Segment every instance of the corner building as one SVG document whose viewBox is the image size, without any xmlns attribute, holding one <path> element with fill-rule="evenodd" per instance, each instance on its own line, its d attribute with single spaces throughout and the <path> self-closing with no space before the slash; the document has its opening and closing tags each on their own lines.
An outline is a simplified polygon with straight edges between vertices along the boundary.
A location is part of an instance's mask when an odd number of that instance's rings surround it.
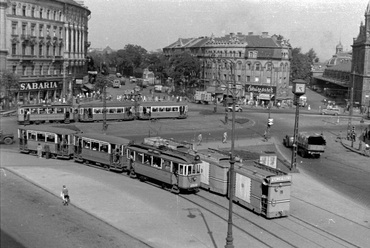
<svg viewBox="0 0 370 248">
<path fill-rule="evenodd" d="M 7 70 L 19 75 L 19 89 L 16 93 L 15 103 L 45 103 L 71 99 L 73 94 L 76 83 L 82 82 L 82 78 L 86 74 L 85 61 L 89 45 L 88 38 L 88 22 L 91 12 L 83 5 L 82 1 L 64 0 L 30 0 L 22 1 L 0 0 L 0 72 Z"/>
<path fill-rule="evenodd" d="M 163 49 L 164 53 L 169 56 L 179 51 L 187 51 L 196 56 L 202 63 L 202 79 L 206 84 L 222 89 L 225 95 L 231 95 L 231 90 L 234 79 L 236 82 L 237 92 L 237 96 L 256 101 L 274 101 L 288 99 L 291 97 L 289 86 L 291 47 L 287 40 L 282 39 L 276 35 L 270 36 L 266 31 L 260 35 L 256 35 L 251 32 L 246 35 L 239 32 L 237 33 L 231 33 L 222 37 L 201 37 L 197 38 L 181 39 Z"/>
</svg>

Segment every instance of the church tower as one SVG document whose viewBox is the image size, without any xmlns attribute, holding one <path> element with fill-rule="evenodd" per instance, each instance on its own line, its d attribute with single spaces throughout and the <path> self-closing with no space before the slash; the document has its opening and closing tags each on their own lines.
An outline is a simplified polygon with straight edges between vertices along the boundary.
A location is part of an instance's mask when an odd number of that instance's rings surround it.
<svg viewBox="0 0 370 248">
<path fill-rule="evenodd" d="M 343 51 L 343 44 L 342 46 L 341 41 L 339 41 L 339 43 L 336 47 L 336 54 L 342 53 Z"/>
<path fill-rule="evenodd" d="M 353 39 L 353 46 L 352 44 L 353 53 L 351 73 L 354 84 L 354 106 L 360 105 L 370 107 L 370 43 L 370 0 L 366 8 L 365 17 L 365 24 L 361 23 L 359 31 L 359 35 Z"/>
</svg>

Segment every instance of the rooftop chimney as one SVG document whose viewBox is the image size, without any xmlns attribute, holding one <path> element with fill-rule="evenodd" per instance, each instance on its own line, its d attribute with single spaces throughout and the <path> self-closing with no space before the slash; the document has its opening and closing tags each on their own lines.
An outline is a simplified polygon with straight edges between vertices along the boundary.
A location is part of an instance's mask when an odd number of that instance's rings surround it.
<svg viewBox="0 0 370 248">
<path fill-rule="evenodd" d="M 262 32 L 262 36 L 265 37 L 269 36 L 268 35 L 268 32 Z"/>
<path fill-rule="evenodd" d="M 253 35 L 253 32 L 248 32 L 248 35 Z"/>
</svg>

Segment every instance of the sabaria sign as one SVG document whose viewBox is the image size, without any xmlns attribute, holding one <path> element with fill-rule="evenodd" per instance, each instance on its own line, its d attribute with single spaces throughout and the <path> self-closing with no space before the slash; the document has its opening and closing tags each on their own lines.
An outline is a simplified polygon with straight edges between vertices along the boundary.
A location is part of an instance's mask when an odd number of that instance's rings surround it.
<svg viewBox="0 0 370 248">
<path fill-rule="evenodd" d="M 245 88 L 246 88 L 246 92 L 261 93 L 274 94 L 276 91 L 276 87 L 267 86 L 257 85 L 246 85 Z"/>
<path fill-rule="evenodd" d="M 21 91 L 36 90 L 51 89 L 55 89 L 59 88 L 59 86 L 58 82 L 54 82 L 56 81 L 52 82 L 41 82 L 25 83 L 21 83 L 20 85 L 20 89 Z"/>
</svg>

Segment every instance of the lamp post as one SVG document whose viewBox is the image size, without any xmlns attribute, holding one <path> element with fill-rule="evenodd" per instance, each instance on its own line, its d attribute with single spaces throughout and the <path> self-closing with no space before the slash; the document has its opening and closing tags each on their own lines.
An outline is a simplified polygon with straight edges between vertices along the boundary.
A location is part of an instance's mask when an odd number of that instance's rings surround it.
<svg viewBox="0 0 370 248">
<path fill-rule="evenodd" d="M 293 81 L 293 86 L 292 91 L 295 96 L 294 100 L 296 105 L 295 122 L 294 128 L 293 143 L 293 149 L 292 153 L 291 166 L 290 170 L 295 172 L 297 164 L 296 162 L 298 145 L 297 144 L 298 133 L 299 119 L 299 97 L 304 94 L 306 93 L 306 83 L 303 79 L 298 79 Z"/>
<path fill-rule="evenodd" d="M 271 117 L 271 91 L 272 87 L 273 73 L 273 65 L 272 61 L 270 61 L 269 66 L 272 66 L 270 67 L 271 73 L 270 85 L 269 96 L 268 113 L 268 117 L 266 131 L 266 137 L 265 135 L 266 142 L 269 138 L 270 132 L 270 129 L 273 124 L 273 119 Z"/>
<path fill-rule="evenodd" d="M 352 84 L 350 92 L 350 101 L 349 116 L 347 130 L 347 139 L 350 138 L 352 121 L 353 111 L 354 92 L 355 76 L 355 72 L 356 70 L 354 66 L 352 74 Z"/>
<path fill-rule="evenodd" d="M 361 132 L 359 138 L 359 151 L 363 150 L 362 149 L 362 140 L 360 139 L 363 139 L 363 128 L 364 120 L 362 116 L 362 119 L 360 121 Z"/>
<path fill-rule="evenodd" d="M 233 221 L 232 223 L 233 207 L 234 185 L 234 169 L 235 159 L 234 155 L 235 137 L 235 113 L 236 91 L 236 78 L 235 67 L 234 70 L 233 88 L 232 101 L 232 107 L 233 111 L 232 116 L 232 122 L 231 143 L 230 159 L 229 180 L 229 209 L 228 224 L 228 228 L 225 248 L 234 248 L 233 241 L 232 229 Z M 232 73 L 232 71 L 233 67 L 233 63 L 231 60 L 230 63 L 231 67 L 230 67 Z"/>
</svg>

